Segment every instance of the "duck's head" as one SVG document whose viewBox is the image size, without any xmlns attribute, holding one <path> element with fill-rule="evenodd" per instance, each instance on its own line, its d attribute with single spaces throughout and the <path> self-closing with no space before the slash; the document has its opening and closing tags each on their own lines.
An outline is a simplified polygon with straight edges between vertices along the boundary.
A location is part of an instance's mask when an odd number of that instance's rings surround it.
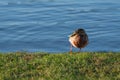
<svg viewBox="0 0 120 80">
<path fill-rule="evenodd" d="M 69 36 L 70 37 L 77 35 L 76 34 L 80 35 L 81 34 L 85 34 L 85 30 L 83 29 L 79 29 L 81 28 L 77 29 L 74 33 Z"/>
<path fill-rule="evenodd" d="M 85 30 L 80 28 L 76 30 L 75 33 L 79 34 L 84 33 L 85 33 Z"/>
</svg>

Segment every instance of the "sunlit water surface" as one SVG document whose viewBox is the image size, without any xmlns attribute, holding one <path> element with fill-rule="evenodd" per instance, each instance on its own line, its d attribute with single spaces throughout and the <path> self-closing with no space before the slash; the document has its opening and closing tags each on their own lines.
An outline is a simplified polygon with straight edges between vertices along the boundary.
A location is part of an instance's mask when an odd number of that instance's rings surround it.
<svg viewBox="0 0 120 80">
<path fill-rule="evenodd" d="M 5 52 L 22 51 L 37 52 L 35 51 L 46 52 L 65 52 L 69 51 L 70 44 L 68 40 L 68 36 L 75 30 L 79 28 L 84 28 L 86 31 L 89 37 L 89 42 L 88 46 L 81 50 L 84 51 L 110 51 L 119 52 L 120 50 L 120 4 L 119 0 L 67 0 L 2 0 L 4 1 L 0 1 L 0 52 Z M 79 50 L 74 48 L 74 52 Z"/>
</svg>

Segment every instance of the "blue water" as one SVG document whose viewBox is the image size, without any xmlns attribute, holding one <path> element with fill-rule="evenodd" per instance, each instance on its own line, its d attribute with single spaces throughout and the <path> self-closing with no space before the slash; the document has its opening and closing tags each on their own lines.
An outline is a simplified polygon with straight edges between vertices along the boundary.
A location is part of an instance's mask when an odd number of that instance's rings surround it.
<svg viewBox="0 0 120 80">
<path fill-rule="evenodd" d="M 120 50 L 120 4 L 119 0 L 67 0 L 3 0 L 1 1 L 0 2 L 0 52 L 7 52 L 22 51 L 37 52 L 35 51 L 46 52 L 65 52 L 69 51 L 70 44 L 68 40 L 68 36 L 75 30 L 79 28 L 84 28 L 86 31 L 89 37 L 89 42 L 88 46 L 81 50 L 84 51 L 110 51 L 119 52 Z M 79 50 L 75 48 L 72 50 L 77 51 Z"/>
</svg>

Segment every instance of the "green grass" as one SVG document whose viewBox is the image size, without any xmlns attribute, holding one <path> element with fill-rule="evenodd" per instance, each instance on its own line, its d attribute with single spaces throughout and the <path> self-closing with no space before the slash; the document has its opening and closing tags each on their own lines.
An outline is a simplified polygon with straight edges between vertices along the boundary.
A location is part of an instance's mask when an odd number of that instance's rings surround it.
<svg viewBox="0 0 120 80">
<path fill-rule="evenodd" d="M 38 52 L 38 53 L 17 52 L 16 52 L 14 53 L 0 53 L 0 80 L 120 80 L 120 53 L 104 52 L 90 52 L 74 53 L 71 55 L 67 54 L 69 53 L 65 53 L 51 54 Z"/>
</svg>

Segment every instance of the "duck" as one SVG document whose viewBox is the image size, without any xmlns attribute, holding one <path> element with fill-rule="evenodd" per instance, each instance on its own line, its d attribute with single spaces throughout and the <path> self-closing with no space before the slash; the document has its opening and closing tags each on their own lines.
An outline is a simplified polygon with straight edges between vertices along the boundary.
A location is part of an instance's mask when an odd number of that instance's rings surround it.
<svg viewBox="0 0 120 80">
<path fill-rule="evenodd" d="M 79 48 L 81 52 L 81 48 L 83 48 L 87 46 L 88 44 L 88 36 L 84 29 L 78 28 L 80 29 L 75 30 L 69 37 L 69 41 L 71 45 L 70 50 L 71 53 L 72 51 L 72 47 Z"/>
</svg>

